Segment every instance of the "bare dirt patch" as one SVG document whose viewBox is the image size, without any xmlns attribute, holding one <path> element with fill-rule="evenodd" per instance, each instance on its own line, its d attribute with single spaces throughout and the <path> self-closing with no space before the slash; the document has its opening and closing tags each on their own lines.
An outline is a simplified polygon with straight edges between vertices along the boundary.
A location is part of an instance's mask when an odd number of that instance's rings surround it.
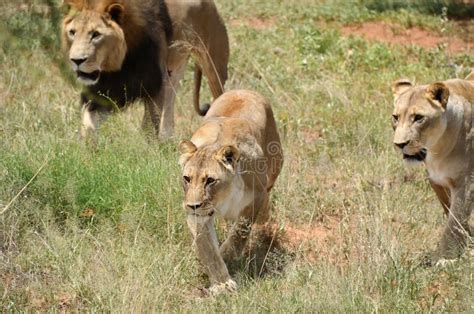
<svg viewBox="0 0 474 314">
<path fill-rule="evenodd" d="M 474 22 L 471 21 L 473 20 L 463 20 L 459 21 L 456 21 L 455 24 L 457 29 L 459 29 L 459 33 L 457 34 L 460 38 L 466 42 L 473 43 L 474 43 Z"/>
<path fill-rule="evenodd" d="M 268 29 L 274 26 L 276 21 L 275 17 L 268 18 L 260 17 L 252 17 L 254 18 L 246 19 L 234 19 L 230 20 L 230 25 L 233 27 L 241 27 L 243 26 L 255 29 L 256 30 L 261 30 Z"/>
<path fill-rule="evenodd" d="M 305 259 L 310 262 L 315 262 L 322 258 L 332 260 L 335 258 L 333 248 L 341 246 L 343 242 L 343 237 L 340 226 L 342 219 L 336 216 L 325 216 L 325 218 L 319 221 L 304 225 L 286 224 L 284 228 L 284 233 L 283 242 L 289 251 L 298 252 L 304 252 Z"/>
<path fill-rule="evenodd" d="M 273 220 L 263 225 L 255 225 L 244 253 L 247 273 L 252 276 L 258 277 L 278 274 L 282 272 L 290 260 L 298 260 L 297 262 L 308 263 L 312 264 L 323 259 L 342 265 L 346 263 L 345 257 L 336 256 L 338 251 L 333 249 L 343 245 L 343 235 L 341 229 L 342 219 L 336 216 L 325 216 L 319 220 L 306 224 L 299 224 L 288 222 L 283 226 Z"/>
<path fill-rule="evenodd" d="M 345 26 L 341 28 L 341 31 L 344 36 L 348 36 L 352 35 L 359 36 L 369 41 L 375 41 L 398 45 L 414 45 L 430 49 L 435 48 L 441 45 L 446 45 L 448 51 L 452 53 L 459 53 L 463 52 L 470 53 L 474 50 L 474 41 L 467 41 L 455 36 L 446 36 L 438 34 L 416 27 L 406 29 L 401 26 L 396 24 L 377 21 L 379 22 L 368 22 L 352 26 Z"/>
</svg>

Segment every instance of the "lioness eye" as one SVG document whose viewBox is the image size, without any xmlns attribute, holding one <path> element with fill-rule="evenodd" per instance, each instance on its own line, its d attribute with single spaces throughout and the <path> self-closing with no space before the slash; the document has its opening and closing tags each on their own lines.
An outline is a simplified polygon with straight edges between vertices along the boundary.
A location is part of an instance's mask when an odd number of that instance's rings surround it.
<svg viewBox="0 0 474 314">
<path fill-rule="evenodd" d="M 101 36 L 101 33 L 97 31 L 93 31 L 91 34 L 91 38 L 94 39 L 99 38 L 97 37 Z"/>
<path fill-rule="evenodd" d="M 424 116 L 418 114 L 414 116 L 414 122 L 422 122 L 424 120 Z"/>
<path fill-rule="evenodd" d="M 393 121 L 398 122 L 399 118 L 399 116 L 394 114 L 393 116 L 392 114 Z"/>
<path fill-rule="evenodd" d="M 209 177 L 206 179 L 206 185 L 210 185 L 216 182 L 217 181 L 213 178 Z"/>
<path fill-rule="evenodd" d="M 75 34 L 77 32 L 73 29 L 70 29 L 72 30 L 69 30 L 69 34 L 72 38 Z"/>
<path fill-rule="evenodd" d="M 190 183 L 191 180 L 190 177 L 186 176 L 183 176 L 183 180 L 187 183 Z"/>
</svg>

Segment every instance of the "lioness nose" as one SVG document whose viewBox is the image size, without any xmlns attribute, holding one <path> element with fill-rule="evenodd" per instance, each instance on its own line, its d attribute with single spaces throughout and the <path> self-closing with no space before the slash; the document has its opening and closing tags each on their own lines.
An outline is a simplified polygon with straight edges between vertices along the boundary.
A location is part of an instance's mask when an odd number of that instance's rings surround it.
<svg viewBox="0 0 474 314">
<path fill-rule="evenodd" d="M 188 206 L 187 207 L 193 210 L 196 210 L 200 208 L 201 206 L 202 208 L 203 203 L 190 203 L 186 205 Z"/>
<path fill-rule="evenodd" d="M 78 66 L 80 65 L 88 59 L 86 58 L 77 59 L 75 58 L 71 58 L 70 60 Z"/>
<path fill-rule="evenodd" d="M 394 143 L 395 145 L 401 149 L 402 149 L 410 142 L 406 141 L 408 142 L 398 143 Z"/>
</svg>

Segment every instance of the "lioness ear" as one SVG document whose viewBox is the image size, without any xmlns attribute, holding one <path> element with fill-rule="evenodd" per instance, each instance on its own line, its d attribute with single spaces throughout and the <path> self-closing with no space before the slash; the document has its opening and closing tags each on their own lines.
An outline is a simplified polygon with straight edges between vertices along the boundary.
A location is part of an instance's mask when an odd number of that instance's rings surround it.
<svg viewBox="0 0 474 314">
<path fill-rule="evenodd" d="M 413 86 L 413 84 L 407 79 L 399 79 L 392 84 L 392 91 L 395 97 L 397 97 L 400 95 L 405 91 Z"/>
<path fill-rule="evenodd" d="M 187 140 L 182 140 L 184 141 L 181 141 L 178 148 L 181 154 L 180 158 L 179 159 L 179 163 L 182 167 L 187 162 L 192 155 L 196 152 L 197 148 L 191 141 Z"/>
<path fill-rule="evenodd" d="M 217 152 L 215 156 L 216 160 L 218 161 L 225 167 L 232 172 L 235 172 L 235 169 L 240 157 L 240 154 L 239 149 L 232 145 L 228 145 L 220 148 Z"/>
<path fill-rule="evenodd" d="M 113 20 L 119 24 L 121 24 L 123 15 L 124 9 L 123 5 L 118 3 L 114 3 L 107 6 L 107 7 L 105 11 L 110 17 Z"/>
<path fill-rule="evenodd" d="M 428 86 L 428 87 L 426 91 L 426 97 L 430 100 L 436 105 L 440 106 L 443 110 L 446 108 L 449 97 L 449 90 L 447 86 L 443 83 L 441 82 L 436 82 Z"/>
</svg>

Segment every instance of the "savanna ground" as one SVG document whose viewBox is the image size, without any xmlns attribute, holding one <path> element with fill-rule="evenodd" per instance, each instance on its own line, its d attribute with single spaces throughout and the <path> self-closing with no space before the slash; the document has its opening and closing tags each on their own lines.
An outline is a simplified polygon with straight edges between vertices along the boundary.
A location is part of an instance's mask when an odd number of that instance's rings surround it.
<svg viewBox="0 0 474 314">
<path fill-rule="evenodd" d="M 189 138 L 202 120 L 191 110 L 192 73 L 189 69 L 177 99 L 176 136 L 171 140 L 149 144 L 140 130 L 141 105 L 113 117 L 102 127 L 96 149 L 78 141 L 77 132 L 80 123 L 79 90 L 64 67 L 57 37 L 58 12 L 50 8 L 56 1 L 0 0 L 0 308 L 8 311 L 63 310 L 232 312 L 394 312 L 431 311 L 474 312 L 472 249 L 458 262 L 443 268 L 428 268 L 421 266 L 422 255 L 435 248 L 444 220 L 441 207 L 426 181 L 422 167 L 406 169 L 391 145 L 390 113 L 392 109 L 391 82 L 403 76 L 420 83 L 465 76 L 473 65 L 473 5 L 440 1 L 319 1 L 313 0 L 267 1 L 235 0 L 217 1 L 231 38 L 230 78 L 226 87 L 258 90 L 272 102 L 283 143 L 287 162 L 272 194 L 273 222 L 255 234 L 251 242 L 262 242 L 263 251 L 251 250 L 231 269 L 239 285 L 238 293 L 211 298 L 201 296 L 207 279 L 200 274 L 181 206 L 180 172 L 176 146 L 180 139 Z M 219 233 L 226 233 L 223 222 Z"/>
</svg>

